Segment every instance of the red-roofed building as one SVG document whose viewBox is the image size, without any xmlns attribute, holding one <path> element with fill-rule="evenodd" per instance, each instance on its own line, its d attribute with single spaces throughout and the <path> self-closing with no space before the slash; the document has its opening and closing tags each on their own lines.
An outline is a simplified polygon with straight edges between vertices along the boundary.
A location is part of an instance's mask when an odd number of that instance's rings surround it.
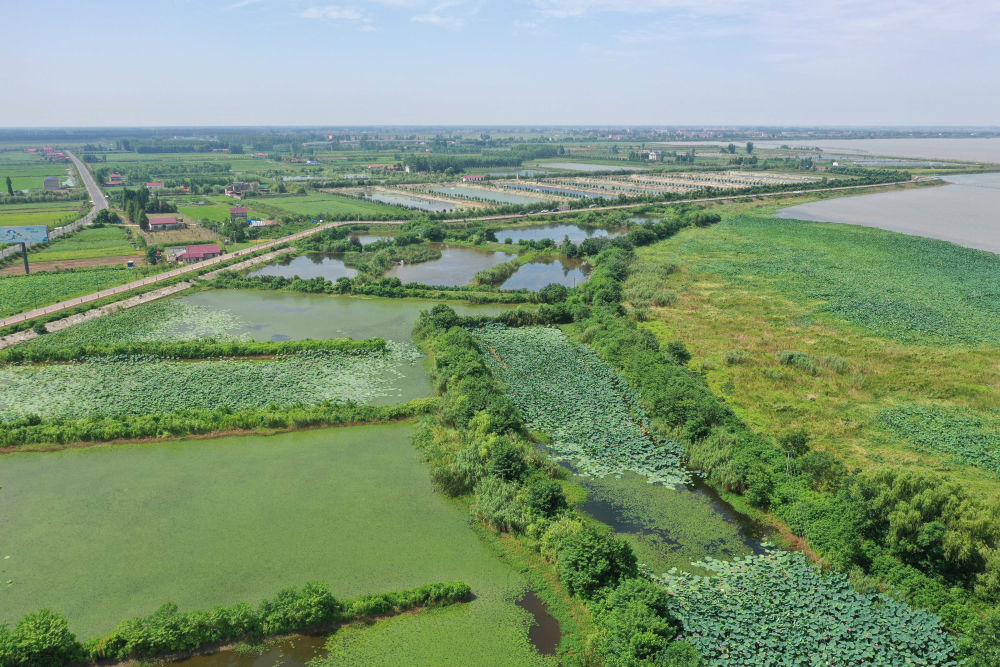
<svg viewBox="0 0 1000 667">
<path fill-rule="evenodd" d="M 183 219 L 174 215 L 151 215 L 149 218 L 149 231 L 152 232 L 186 228 L 187 226 Z"/>
<path fill-rule="evenodd" d="M 461 179 L 463 183 L 464 182 L 481 182 L 485 180 L 484 175 L 470 174 L 468 175 L 463 175 Z"/>
<path fill-rule="evenodd" d="M 191 246 L 187 246 L 183 252 L 177 256 L 178 260 L 185 263 L 192 263 L 216 257 L 222 254 L 221 250 L 218 244 L 204 244 Z"/>
<path fill-rule="evenodd" d="M 247 207 L 242 206 L 238 207 L 231 207 L 230 210 L 231 222 L 236 222 L 241 221 L 245 223 L 248 218 L 248 211 Z"/>
<path fill-rule="evenodd" d="M 161 189 L 165 189 L 165 183 L 162 181 L 157 181 L 153 182 L 147 182 L 146 187 L 151 190 Z"/>
<path fill-rule="evenodd" d="M 124 181 L 122 175 L 117 173 L 113 173 L 108 176 L 108 179 L 105 183 L 106 186 L 124 186 Z"/>
</svg>

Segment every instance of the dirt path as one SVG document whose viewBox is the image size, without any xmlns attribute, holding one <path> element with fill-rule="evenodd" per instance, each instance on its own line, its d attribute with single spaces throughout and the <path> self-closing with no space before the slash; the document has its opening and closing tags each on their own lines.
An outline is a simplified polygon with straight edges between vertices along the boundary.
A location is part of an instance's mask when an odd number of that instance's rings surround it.
<svg viewBox="0 0 1000 667">
<path fill-rule="evenodd" d="M 32 274 L 48 271 L 54 271 L 83 268 L 90 268 L 108 266 L 125 266 L 128 261 L 134 261 L 136 266 L 146 266 L 146 259 L 140 255 L 120 255 L 103 257 L 62 260 L 40 261 L 31 261 L 30 268 Z M 24 275 L 23 264 L 15 263 L 0 269 L 0 275 Z"/>
</svg>

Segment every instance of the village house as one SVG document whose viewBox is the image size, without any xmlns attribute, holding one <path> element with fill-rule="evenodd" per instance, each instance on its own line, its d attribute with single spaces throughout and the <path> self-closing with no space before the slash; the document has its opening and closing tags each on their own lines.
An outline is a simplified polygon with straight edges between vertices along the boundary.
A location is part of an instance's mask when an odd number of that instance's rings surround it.
<svg viewBox="0 0 1000 667">
<path fill-rule="evenodd" d="M 482 182 L 486 179 L 484 175 L 474 174 L 467 175 L 463 175 L 461 178 L 462 182 Z"/>
<path fill-rule="evenodd" d="M 648 152 L 648 159 L 651 161 L 659 161 L 662 155 L 661 151 L 653 150 Z"/>
<path fill-rule="evenodd" d="M 242 222 L 246 222 L 248 218 L 248 211 L 247 207 L 242 206 L 238 207 L 230 207 L 230 218 L 232 223 Z"/>
<path fill-rule="evenodd" d="M 45 192 L 55 192 L 61 190 L 61 182 L 59 177 L 45 177 L 43 181 L 43 187 Z"/>
<path fill-rule="evenodd" d="M 151 215 L 149 218 L 149 231 L 152 232 L 186 228 L 187 226 L 183 219 L 174 215 Z"/>
<path fill-rule="evenodd" d="M 254 185 L 247 182 L 234 182 L 225 187 L 225 195 L 237 198 L 241 198 L 246 193 L 254 189 Z"/>
<path fill-rule="evenodd" d="M 165 188 L 165 183 L 162 181 L 154 181 L 152 182 L 147 182 L 145 185 L 147 189 L 152 190 L 159 190 Z"/>
<path fill-rule="evenodd" d="M 220 256 L 222 253 L 218 244 L 214 243 L 210 244 L 204 244 L 189 246 L 185 247 L 184 252 L 177 256 L 178 261 L 185 263 L 193 263 Z"/>
<path fill-rule="evenodd" d="M 117 173 L 113 173 L 108 176 L 108 179 L 105 183 L 106 186 L 124 186 L 124 181 L 122 175 Z"/>
</svg>

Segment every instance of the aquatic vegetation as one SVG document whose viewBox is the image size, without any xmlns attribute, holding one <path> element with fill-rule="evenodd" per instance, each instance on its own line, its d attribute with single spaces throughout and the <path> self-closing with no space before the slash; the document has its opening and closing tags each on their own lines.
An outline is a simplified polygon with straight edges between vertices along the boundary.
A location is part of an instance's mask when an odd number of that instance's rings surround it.
<svg viewBox="0 0 1000 667">
<path fill-rule="evenodd" d="M 635 394 L 626 381 L 586 347 L 571 343 L 559 329 L 539 327 L 510 328 L 489 326 L 471 331 L 481 343 L 484 358 L 494 375 L 506 384 L 510 395 L 531 428 L 547 433 L 553 441 L 550 447 L 558 459 L 572 461 L 581 474 L 599 477 L 631 471 L 647 477 L 650 482 L 672 486 L 682 484 L 690 478 L 681 461 L 682 448 L 678 443 L 654 435 Z"/>
<path fill-rule="evenodd" d="M 798 300 L 810 299 L 814 309 L 851 321 L 876 334 L 903 341 L 968 344 L 1000 342 L 1000 304 L 997 287 L 1000 282 L 1000 258 L 996 254 L 962 247 L 951 243 L 865 227 L 781 219 L 768 216 L 743 214 L 728 218 L 710 234 L 687 233 L 661 249 L 670 251 L 664 259 L 676 263 L 682 257 L 686 268 L 723 275 L 742 287 L 778 290 Z M 649 261 L 655 252 L 643 255 Z"/>
<path fill-rule="evenodd" d="M 855 665 L 862 664 L 957 665 L 955 639 L 941 628 L 940 618 L 882 594 L 863 595 L 853 590 L 844 574 L 825 575 L 807 563 L 802 554 L 776 551 L 729 561 L 708 559 L 698 564 L 714 572 L 713 578 L 684 573 L 668 574 L 659 579 L 671 595 L 671 610 L 685 627 L 682 637 L 695 645 L 708 665 L 747 666 L 772 665 Z"/>
<path fill-rule="evenodd" d="M 401 377 L 400 364 L 414 364 L 421 356 L 412 345 L 390 342 L 384 351 L 342 352 L 306 350 L 265 360 L 234 359 L 191 362 L 173 361 L 151 356 L 107 357 L 56 365 L 7 366 L 0 368 L 0 415 L 7 421 L 30 416 L 82 418 L 93 414 L 114 415 L 137 415 L 168 412 L 186 408 L 242 408 L 281 404 L 355 401 L 362 403 L 387 395 L 393 387 L 393 381 Z"/>
<path fill-rule="evenodd" d="M 243 327 L 244 323 L 231 312 L 225 309 L 212 309 L 178 299 L 169 299 L 151 302 L 116 312 L 60 330 L 18 345 L 20 349 L 59 349 L 66 346 L 77 345 L 105 346 L 112 342 L 116 343 L 211 338 L 219 340 L 250 340 L 247 334 L 236 336 L 232 332 Z"/>
<path fill-rule="evenodd" d="M 991 422 L 966 410 L 935 405 L 906 405 L 880 412 L 877 419 L 878 425 L 903 438 L 912 449 L 933 454 L 951 454 L 960 462 L 1000 474 L 1000 421 L 995 420 Z"/>
</svg>

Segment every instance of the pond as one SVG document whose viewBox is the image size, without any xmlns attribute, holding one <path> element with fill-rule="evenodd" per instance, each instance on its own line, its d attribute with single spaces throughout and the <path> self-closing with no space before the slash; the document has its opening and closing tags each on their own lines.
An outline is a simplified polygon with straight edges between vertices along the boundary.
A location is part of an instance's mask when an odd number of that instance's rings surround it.
<svg viewBox="0 0 1000 667">
<path fill-rule="evenodd" d="M 459 206 L 453 203 L 444 201 L 427 198 L 422 198 L 410 195 L 398 193 L 381 192 L 365 193 L 365 198 L 382 203 L 433 212 L 445 212 L 457 210 Z"/>
<path fill-rule="evenodd" d="M 552 194 L 576 197 L 595 198 L 601 198 L 605 196 L 579 190 L 549 186 L 507 183 L 502 186 L 509 189 L 529 191 Z M 608 198 L 612 198 L 609 192 Z"/>
<path fill-rule="evenodd" d="M 540 259 L 523 265 L 506 281 L 501 285 L 501 289 L 528 289 L 536 291 L 549 284 L 560 284 L 572 288 L 588 280 L 592 267 L 588 264 L 579 260 L 564 258 L 557 258 L 544 260 Z"/>
<path fill-rule="evenodd" d="M 703 574 L 708 572 L 692 564 L 707 557 L 727 559 L 765 552 L 761 544 L 768 539 L 764 528 L 736 511 L 718 495 L 716 491 L 696 478 L 693 484 L 676 489 L 648 482 L 646 477 L 626 471 L 620 479 L 612 476 L 600 478 L 574 476 L 573 480 L 587 489 L 588 497 L 580 509 L 596 519 L 610 526 L 631 544 L 640 563 L 649 567 L 655 575 L 665 573 L 672 568 Z M 573 465 L 562 461 L 561 466 L 575 473 Z"/>
<path fill-rule="evenodd" d="M 509 237 L 515 245 L 521 240 L 538 241 L 547 238 L 551 239 L 558 244 L 567 236 L 572 243 L 579 243 L 588 238 L 611 236 L 615 237 L 624 234 L 624 230 L 609 230 L 599 227 L 570 224 L 551 223 L 507 228 L 496 230 L 495 234 L 499 242 L 505 242 Z"/>
<path fill-rule="evenodd" d="M 442 258 L 426 262 L 392 267 L 385 275 L 398 278 L 404 283 L 416 282 L 429 285 L 456 286 L 468 284 L 477 272 L 513 258 L 517 255 L 460 246 L 449 246 L 445 244 L 434 244 L 442 252 Z"/>
<path fill-rule="evenodd" d="M 296 276 L 305 279 L 320 277 L 334 282 L 341 277 L 351 278 L 358 274 L 356 270 L 345 265 L 343 261 L 338 254 L 330 253 L 306 253 L 293 258 L 285 258 L 266 265 L 259 269 L 249 273 L 250 276 L 279 276 L 289 278 Z"/>
<path fill-rule="evenodd" d="M 287 340 L 292 339 L 350 337 L 355 339 L 378 337 L 405 343 L 413 343 L 411 331 L 419 313 L 436 305 L 439 301 L 427 299 L 403 299 L 369 298 L 340 295 L 322 295 L 280 291 L 246 290 L 207 290 L 179 297 L 180 301 L 205 307 L 213 311 L 226 310 L 239 320 L 239 326 L 229 332 L 234 335 L 246 334 L 255 340 Z M 446 301 L 460 315 L 482 315 L 497 314 L 510 306 L 500 305 L 475 305 L 460 301 Z"/>
<path fill-rule="evenodd" d="M 623 162 L 621 165 L 610 165 L 576 162 L 546 162 L 542 165 L 548 168 L 590 172 L 613 171 L 627 169 L 632 169 L 643 168 Z"/>
<path fill-rule="evenodd" d="M 494 202 L 502 204 L 536 204 L 542 201 L 540 198 L 535 198 L 508 193 L 482 189 L 458 186 L 444 186 L 442 187 L 432 188 L 431 192 L 458 197 Z"/>
<path fill-rule="evenodd" d="M 946 186 L 905 189 L 874 194 L 836 198 L 793 206 L 780 211 L 777 217 L 863 225 L 902 233 L 949 241 L 968 247 L 1000 253 L 1000 219 L 996 216 L 1000 207 L 1000 173 L 949 175 L 942 178 L 948 182 Z"/>
</svg>

